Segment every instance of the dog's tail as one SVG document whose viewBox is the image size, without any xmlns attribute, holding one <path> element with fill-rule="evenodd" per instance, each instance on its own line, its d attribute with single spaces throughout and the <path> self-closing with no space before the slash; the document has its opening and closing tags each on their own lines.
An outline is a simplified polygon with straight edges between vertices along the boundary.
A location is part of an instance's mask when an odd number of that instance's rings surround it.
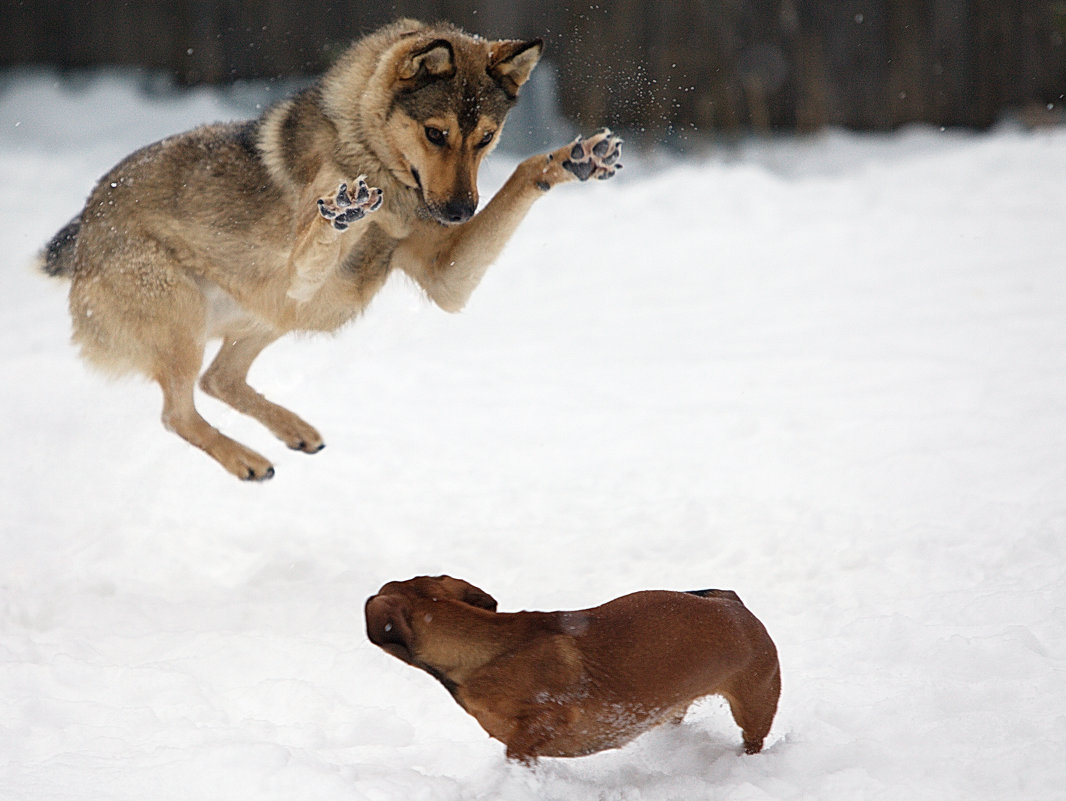
<svg viewBox="0 0 1066 801">
<path fill-rule="evenodd" d="M 688 594 L 692 594 L 700 597 L 709 598 L 716 598 L 730 600 L 739 603 L 743 606 L 743 602 L 739 596 L 733 590 L 709 589 L 688 591 Z"/>
<path fill-rule="evenodd" d="M 46 274 L 55 277 L 70 277 L 73 272 L 74 251 L 81 222 L 79 217 L 75 217 L 56 233 L 41 252 L 39 259 L 41 267 Z"/>
</svg>

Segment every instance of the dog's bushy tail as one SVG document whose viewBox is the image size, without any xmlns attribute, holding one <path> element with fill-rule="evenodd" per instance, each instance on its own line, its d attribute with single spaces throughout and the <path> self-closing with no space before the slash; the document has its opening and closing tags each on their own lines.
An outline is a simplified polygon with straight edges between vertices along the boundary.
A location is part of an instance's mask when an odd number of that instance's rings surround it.
<svg viewBox="0 0 1066 801">
<path fill-rule="evenodd" d="M 688 594 L 692 594 L 700 597 L 709 598 L 717 598 L 735 601 L 743 606 L 743 602 L 739 596 L 733 590 L 709 589 L 688 591 Z"/>
<path fill-rule="evenodd" d="M 80 227 L 80 217 L 75 217 L 56 233 L 41 252 L 40 257 L 41 266 L 45 273 L 54 277 L 68 277 L 73 273 L 74 250 Z"/>
</svg>

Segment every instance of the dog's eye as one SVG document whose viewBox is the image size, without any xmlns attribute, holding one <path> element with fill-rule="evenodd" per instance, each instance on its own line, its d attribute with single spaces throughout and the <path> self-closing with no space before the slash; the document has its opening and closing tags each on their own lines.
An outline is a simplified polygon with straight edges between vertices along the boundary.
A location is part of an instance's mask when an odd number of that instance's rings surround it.
<svg viewBox="0 0 1066 801">
<path fill-rule="evenodd" d="M 444 146 L 447 140 L 447 136 L 446 132 L 438 128 L 431 126 L 425 126 L 424 130 L 427 140 L 434 145 L 439 146 Z"/>
<path fill-rule="evenodd" d="M 496 132 L 490 131 L 485 134 L 480 141 L 476 145 L 477 148 L 483 148 L 489 145 L 492 141 Z"/>
</svg>

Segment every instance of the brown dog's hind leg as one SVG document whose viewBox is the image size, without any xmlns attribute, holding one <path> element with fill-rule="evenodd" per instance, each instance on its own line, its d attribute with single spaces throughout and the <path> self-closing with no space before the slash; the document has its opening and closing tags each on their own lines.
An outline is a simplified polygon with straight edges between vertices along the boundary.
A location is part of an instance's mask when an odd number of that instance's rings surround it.
<svg viewBox="0 0 1066 801">
<path fill-rule="evenodd" d="M 688 711 L 689 705 L 687 703 L 678 706 L 668 712 L 665 719 L 673 725 L 679 725 L 683 723 Z"/>
<path fill-rule="evenodd" d="M 780 693 L 780 673 L 775 659 L 775 664 L 764 671 L 749 674 L 734 682 L 728 691 L 722 693 L 728 702 L 735 721 L 742 730 L 745 754 L 760 753 L 765 738 L 769 732 L 776 712 Z"/>
<path fill-rule="evenodd" d="M 237 338 L 225 337 L 220 351 L 200 380 L 200 387 L 208 394 L 226 403 L 241 413 L 249 415 L 263 424 L 290 448 L 308 453 L 318 452 L 325 446 L 321 436 L 316 429 L 288 410 L 269 401 L 247 384 L 247 374 L 253 361 L 265 347 L 277 339 L 277 334 L 266 332 Z"/>
</svg>

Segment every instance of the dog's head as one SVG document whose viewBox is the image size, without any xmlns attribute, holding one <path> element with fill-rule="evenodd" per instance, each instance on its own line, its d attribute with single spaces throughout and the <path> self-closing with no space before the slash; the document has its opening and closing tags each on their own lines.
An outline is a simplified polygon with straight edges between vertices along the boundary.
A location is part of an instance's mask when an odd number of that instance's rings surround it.
<svg viewBox="0 0 1066 801">
<path fill-rule="evenodd" d="M 421 213 L 444 225 L 463 223 L 474 214 L 478 205 L 477 174 L 482 159 L 496 144 L 506 116 L 516 101 L 519 89 L 528 79 L 542 52 L 542 41 L 509 40 L 491 41 L 467 34 L 447 24 L 430 26 L 403 20 L 364 42 L 377 47 L 372 75 L 353 76 L 343 81 L 328 81 L 328 85 L 342 87 L 347 96 L 344 101 L 328 101 L 335 106 L 358 97 L 360 135 L 398 180 L 421 193 Z M 371 60 L 366 52 L 353 65 Z"/>
<path fill-rule="evenodd" d="M 433 654 L 435 643 L 428 642 L 433 626 L 435 612 L 450 620 L 446 604 L 458 604 L 490 612 L 496 612 L 497 602 L 492 596 L 466 581 L 443 575 L 434 577 L 422 576 L 399 582 L 389 582 L 367 600 L 365 607 L 367 633 L 370 641 L 401 660 L 423 669 L 442 680 L 439 661 Z"/>
</svg>

